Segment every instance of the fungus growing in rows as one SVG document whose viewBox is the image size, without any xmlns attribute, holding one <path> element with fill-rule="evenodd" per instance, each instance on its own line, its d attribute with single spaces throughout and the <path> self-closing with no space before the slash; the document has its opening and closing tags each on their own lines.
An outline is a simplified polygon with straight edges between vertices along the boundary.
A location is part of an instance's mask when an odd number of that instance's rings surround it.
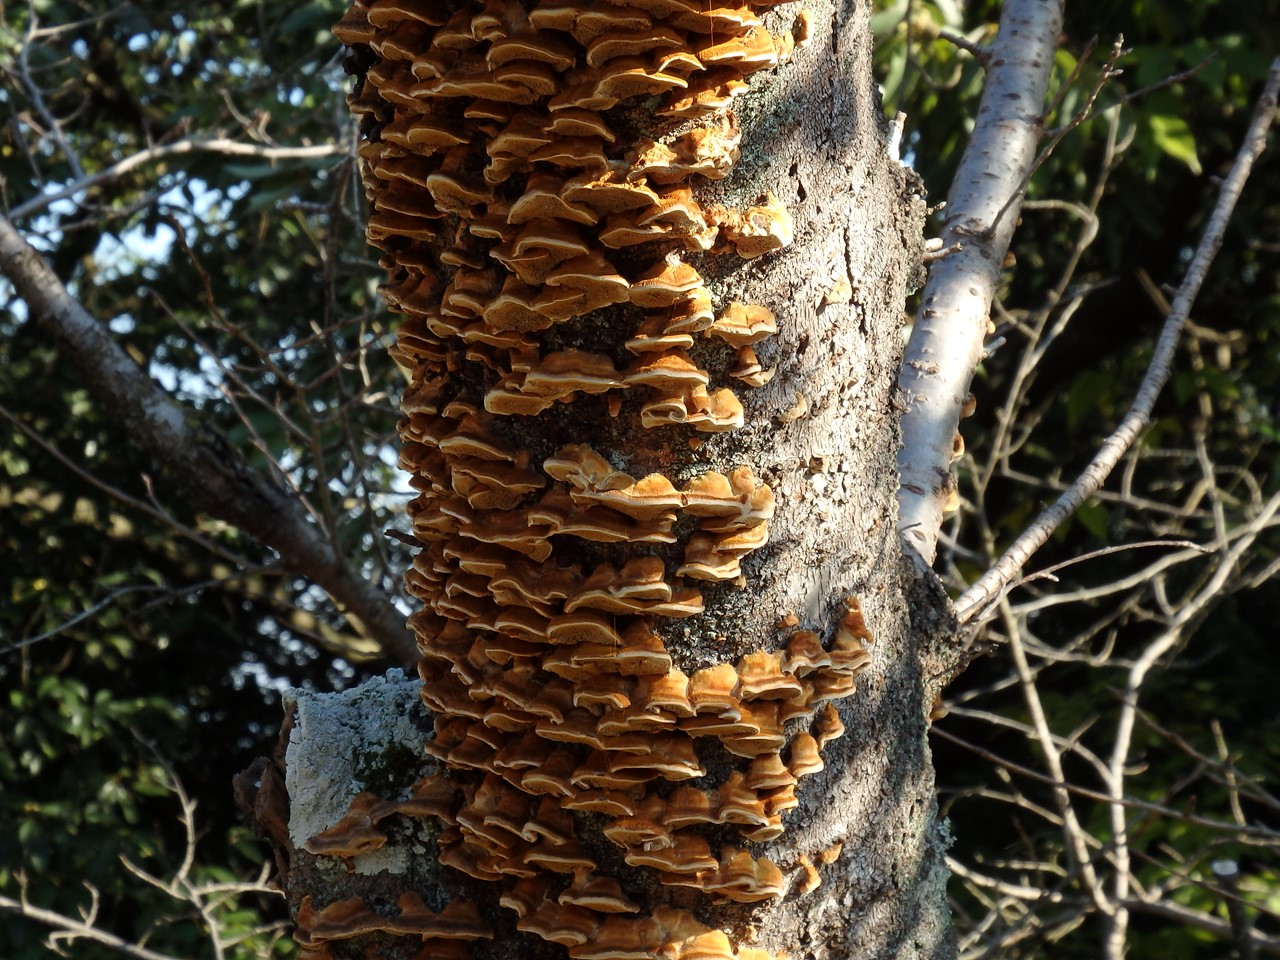
<svg viewBox="0 0 1280 960">
<path fill-rule="evenodd" d="M 698 270 L 677 258 L 685 251 L 750 258 L 785 246 L 792 229 L 785 207 L 773 195 L 742 211 L 707 204 L 699 184 L 728 175 L 743 136 L 730 106 L 750 75 L 781 61 L 804 35 L 773 37 L 757 16 L 772 3 L 701 6 L 688 0 L 645 0 L 642 7 L 541 0 L 529 7 L 484 3 L 448 10 L 435 0 L 358 0 L 336 30 L 374 59 L 351 103 L 379 139 L 358 151 L 371 207 L 370 240 L 386 252 L 384 297 L 404 318 L 394 347 L 413 380 L 405 394 L 402 463 L 415 473 L 414 534 L 424 545 L 405 581 L 426 608 L 410 620 L 419 637 L 424 702 L 438 715 L 425 751 L 451 770 L 416 783 L 411 797 L 385 809 L 414 816 L 437 816 L 452 824 L 440 836 L 441 862 L 495 885 L 519 929 L 566 947 L 576 960 L 729 960 L 736 956 L 724 931 L 711 930 L 680 909 L 641 916 L 619 882 L 596 867 L 587 827 L 621 843 L 624 861 L 656 873 L 656 880 L 747 904 L 782 894 L 782 873 L 768 861 L 728 848 L 713 856 L 706 840 L 687 828 L 726 823 L 746 841 L 777 838 L 784 812 L 797 804 L 796 780 L 821 770 L 820 747 L 842 730 L 833 707 L 815 703 L 851 693 L 871 640 L 851 605 L 826 650 L 816 634 L 794 631 L 783 649 L 743 655 L 735 664 L 702 665 L 685 676 L 663 641 L 677 620 L 702 613 L 716 583 L 742 583 L 742 559 L 767 543 L 775 496 L 748 466 L 673 475 L 649 440 L 613 461 L 582 443 L 572 444 L 580 397 L 603 396 L 590 403 L 623 430 L 628 417 L 649 428 L 675 430 L 697 451 L 705 435 L 743 427 L 745 410 L 734 391 L 700 368 L 699 333 L 728 344 L 708 366 L 751 387 L 769 380 L 752 346 L 778 329 L 764 305 L 718 304 Z M 344 846 L 373 841 L 383 807 L 353 808 Z M 426 905 L 405 899 L 384 932 L 406 935 L 427 927 Z M 706 437 L 708 464 L 724 463 L 716 438 Z M 532 438 L 543 444 L 536 460 L 519 449 Z M 740 948 L 736 960 L 765 960 L 764 952 Z M 784 733 L 791 720 L 811 732 Z"/>
<path fill-rule="evenodd" d="M 671 521 L 664 519 L 642 523 L 625 519 L 604 508 L 584 507 L 574 502 L 566 491 L 556 489 L 545 495 L 536 506 L 529 509 L 526 515 L 526 525 L 542 525 L 547 528 L 547 535 L 570 535 L 587 540 L 604 543 L 628 542 L 637 543 L 674 543 L 675 538 L 671 531 Z M 604 605 L 574 599 L 564 607 L 568 613 L 585 604 L 611 613 L 643 613 L 645 608 L 641 604 L 611 603 Z"/>
<path fill-rule="evenodd" d="M 696 714 L 734 720 L 741 719 L 740 701 L 737 695 L 739 679 L 738 672 L 731 664 L 721 663 L 695 672 L 689 680 L 688 689 L 689 700 Z"/>
<path fill-rule="evenodd" d="M 603 923 L 590 943 L 569 949 L 572 960 L 633 960 L 633 958 L 653 956 L 656 949 L 662 945 L 661 930 L 653 921 L 621 921 L 616 918 L 611 918 Z"/>
<path fill-rule="evenodd" d="M 306 930 L 306 938 L 299 938 L 303 943 L 348 939 L 378 932 L 418 936 L 424 939 L 470 940 L 493 939 L 492 929 L 482 921 L 476 904 L 463 900 L 452 900 L 438 915 L 427 909 L 418 893 L 410 891 L 402 895 L 397 902 L 398 914 L 394 917 L 385 917 L 369 908 L 358 896 L 335 902 L 319 910 L 315 910 L 308 895 L 301 904 L 296 919 L 300 932 Z"/>
<path fill-rule="evenodd" d="M 662 352 L 677 349 L 684 350 L 694 345 L 694 339 L 690 334 L 672 332 L 666 320 L 661 317 L 654 317 L 641 322 L 634 335 L 625 342 L 626 349 L 637 355 L 653 352 Z"/>
<path fill-rule="evenodd" d="M 718 822 L 718 815 L 714 796 L 693 786 L 680 786 L 672 793 L 665 804 L 662 814 L 662 824 L 670 830 L 678 829 L 684 827 Z"/>
<path fill-rule="evenodd" d="M 572 611 L 558 615 L 549 621 L 546 630 L 546 639 L 550 642 L 562 645 L 573 645 L 574 649 L 578 649 L 585 644 L 600 644 L 611 650 L 623 640 L 608 616 L 589 609 Z"/>
<path fill-rule="evenodd" d="M 550 173 L 537 172 L 530 175 L 527 181 L 525 191 L 511 206 L 507 214 L 508 223 L 519 224 L 538 219 L 554 219 L 570 221 L 588 226 L 596 225 L 600 215 L 585 203 L 568 201 L 561 194 L 565 184 L 562 179 Z"/>
<path fill-rule="evenodd" d="M 845 732 L 845 728 L 834 705 L 826 702 L 819 711 L 814 726 L 814 736 L 820 750 L 830 741 L 838 738 Z"/>
<path fill-rule="evenodd" d="M 352 938 L 380 930 L 382 918 L 367 907 L 359 896 L 336 901 L 319 910 L 314 909 L 311 896 L 307 896 L 303 900 L 294 919 L 298 929 L 294 937 L 303 947 L 318 942 Z"/>
<path fill-rule="evenodd" d="M 594 938 L 602 921 L 591 910 L 575 906 L 560 904 L 545 898 L 541 903 L 520 918 L 516 925 L 518 930 L 534 933 L 546 940 L 571 948 L 588 942 Z"/>
<path fill-rule="evenodd" d="M 342 43 L 349 46 L 368 44 L 378 36 L 378 27 L 388 25 L 385 20 L 376 24 L 371 21 L 367 3 L 362 0 L 354 0 L 352 5 L 337 24 L 332 29 L 334 36 Z"/>
<path fill-rule="evenodd" d="M 634 305 L 647 308 L 671 307 L 683 297 L 702 287 L 704 281 L 694 268 L 682 262 L 672 265 L 660 265 L 652 269 L 632 283 L 630 291 L 630 300 Z M 659 201 L 655 193 L 652 199 L 655 205 Z"/>
<path fill-rule="evenodd" d="M 845 602 L 846 610 L 839 623 L 838 628 L 837 639 L 841 641 L 851 643 L 855 641 L 861 644 L 870 645 L 875 639 L 866 625 L 859 598 L 855 596 L 849 596 Z"/>
<path fill-rule="evenodd" d="M 742 573 L 738 557 L 731 554 L 722 553 L 716 550 L 714 538 L 704 535 L 694 535 L 686 547 L 685 562 L 677 569 L 676 574 L 694 579 L 715 582 L 736 580 Z"/>
<path fill-rule="evenodd" d="M 738 348 L 736 364 L 729 370 L 729 375 L 752 387 L 761 387 L 770 382 L 775 374 L 776 370 L 764 370 L 754 350 L 749 345 Z"/>
<path fill-rule="evenodd" d="M 810 734 L 806 732 L 800 732 L 791 740 L 789 758 L 786 765 L 790 773 L 798 779 L 819 772 L 825 767 L 819 752 L 820 747 L 816 739 Z"/>
<path fill-rule="evenodd" d="M 696 47 L 695 54 L 706 67 L 718 66 L 733 66 L 745 74 L 761 69 L 775 66 L 779 60 L 779 45 L 766 29 L 757 26 L 738 36 L 717 42 L 713 36 L 707 42 Z"/>
<path fill-rule="evenodd" d="M 617 472 L 607 480 L 605 489 L 587 489 L 572 492 L 571 496 L 578 501 L 603 505 L 639 521 L 649 521 L 672 517 L 675 511 L 683 505 L 683 498 L 668 478 L 660 474 L 651 474 L 638 481 L 631 482 L 631 477 Z"/>
<path fill-rule="evenodd" d="M 666 237 L 671 231 L 669 226 L 659 223 L 640 224 L 639 220 L 642 215 L 635 213 L 610 215 L 599 235 L 600 241 L 607 247 L 614 249 L 624 248 L 657 240 Z"/>
<path fill-rule="evenodd" d="M 413 817 L 436 817 L 451 823 L 456 822 L 456 816 L 458 785 L 445 777 L 436 774 L 421 778 L 412 785 L 409 798 L 396 803 L 397 811 L 403 815 Z"/>
<path fill-rule="evenodd" d="M 713 880 L 707 882 L 706 889 L 738 902 L 754 902 L 782 895 L 785 889 L 785 879 L 780 869 L 771 861 L 766 858 L 754 859 L 747 851 L 737 851 L 727 847 L 722 854 L 718 872 Z"/>
<path fill-rule="evenodd" d="M 543 765 L 524 774 L 520 780 L 520 787 L 528 792 L 544 795 L 570 797 L 575 793 L 569 781 L 578 768 L 579 764 L 576 756 L 568 750 L 556 749 L 549 756 Z"/>
<path fill-rule="evenodd" d="M 565 809 L 602 814 L 609 816 L 629 816 L 635 813 L 635 805 L 626 793 L 604 790 L 580 790 L 572 797 L 561 802 Z"/>
<path fill-rule="evenodd" d="M 598 865 L 590 859 L 576 842 L 557 844 L 543 841 L 525 853 L 522 858 L 526 864 L 547 869 L 557 873 L 569 874 L 596 870 Z"/>
<path fill-rule="evenodd" d="M 516 912 L 519 918 L 523 918 L 531 913 L 547 898 L 550 883 L 546 877 L 521 878 L 512 886 L 504 890 L 499 900 L 500 905 Z"/>
<path fill-rule="evenodd" d="M 738 756 L 755 758 L 764 755 L 775 755 L 784 745 L 783 721 L 779 704 L 775 702 L 744 701 L 740 703 L 741 723 L 750 727 L 749 732 L 721 735 L 721 741 L 726 750 Z"/>
<path fill-rule="evenodd" d="M 679 960 L 736 960 L 732 945 L 727 935 L 720 930 L 714 930 L 691 937 L 679 946 Z"/>
<path fill-rule="evenodd" d="M 812 631 L 795 630 L 788 642 L 784 668 L 800 677 L 805 677 L 820 669 L 831 667 L 831 659 L 828 651 L 824 648 L 818 635 Z"/>
<path fill-rule="evenodd" d="M 757 652 L 745 655 L 740 661 L 737 670 L 739 678 L 739 694 L 742 699 L 788 699 L 803 693 L 803 689 L 793 674 L 784 671 L 782 665 L 782 654 Z"/>
<path fill-rule="evenodd" d="M 692 879 L 693 885 L 700 885 L 700 879 L 695 875 L 718 868 L 718 862 L 712 854 L 706 840 L 699 836 L 682 833 L 674 836 L 671 843 L 659 849 L 649 850 L 641 848 L 630 848 L 624 857 L 629 865 L 650 867 L 674 875 L 679 879 Z M 662 877 L 664 884 L 673 881 L 667 877 Z"/>
<path fill-rule="evenodd" d="M 690 81 L 686 89 L 668 95 L 663 105 L 657 112 L 661 116 L 676 118 L 689 118 L 698 119 L 722 113 L 730 108 L 735 97 L 747 90 L 747 84 L 737 76 L 737 72 L 732 67 L 708 69 Z"/>
<path fill-rule="evenodd" d="M 718 822 L 752 826 L 763 826 L 768 824 L 769 818 L 762 798 L 755 790 L 746 786 L 744 774 L 735 770 L 717 790 L 717 800 Z"/>
<path fill-rule="evenodd" d="M 754 759 L 748 767 L 744 781 L 746 788 L 757 791 L 781 789 L 794 786 L 797 779 L 786 767 L 777 753 L 768 753 Z"/>
</svg>

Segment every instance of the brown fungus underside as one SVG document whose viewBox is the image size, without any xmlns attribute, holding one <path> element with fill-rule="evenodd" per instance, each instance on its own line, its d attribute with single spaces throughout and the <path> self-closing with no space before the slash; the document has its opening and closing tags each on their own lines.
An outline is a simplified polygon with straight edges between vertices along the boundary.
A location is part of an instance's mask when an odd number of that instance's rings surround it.
<svg viewBox="0 0 1280 960">
<path fill-rule="evenodd" d="M 335 942 L 373 934 L 423 939 L 423 956 L 465 956 L 498 932 L 522 934 L 525 954 L 591 960 L 764 960 L 786 949 L 760 910 L 819 888 L 832 846 L 857 826 L 831 823 L 805 835 L 823 846 L 797 850 L 786 834 L 799 811 L 822 821 L 804 781 L 820 783 L 846 726 L 840 713 L 873 655 L 859 593 L 872 611 L 894 615 L 886 481 L 864 494 L 841 445 L 868 441 L 846 422 L 858 410 L 890 416 L 888 376 L 874 365 L 854 309 L 817 315 L 826 284 L 859 284 L 848 228 L 824 230 L 821 207 L 793 220 L 821 168 L 781 167 L 743 134 L 770 129 L 748 105 L 762 77 L 824 82 L 822 68 L 799 69 L 815 22 L 795 4 L 716 5 L 700 0 L 446 3 L 435 0 L 357 0 L 334 32 L 353 49 L 351 109 L 361 118 L 369 241 L 384 251 L 384 299 L 403 317 L 393 355 L 413 376 L 403 398 L 402 462 L 419 494 L 408 511 L 421 549 L 406 580 L 424 607 L 409 620 L 419 640 L 423 698 L 436 727 L 424 749 L 440 767 L 399 804 L 362 794 L 346 819 L 306 845 L 315 854 L 348 858 L 381 843 L 380 821 L 397 814 L 439 820 L 437 855 L 467 893 L 434 912 L 413 892 L 375 910 L 357 897 L 299 911 L 299 938 L 308 956 L 328 956 Z M 782 254 L 800 232 L 825 260 L 819 272 L 788 271 Z M 802 371 L 820 334 L 842 375 L 810 378 Z M 863 161 L 835 206 L 846 219 L 852 198 L 884 165 Z M 892 463 L 892 430 L 878 427 L 874 450 L 854 462 Z M 780 138 L 813 128 L 783 111 L 771 134 Z M 832 129 L 841 123 L 838 70 Z M 730 176 L 742 156 L 746 183 Z"/>
</svg>

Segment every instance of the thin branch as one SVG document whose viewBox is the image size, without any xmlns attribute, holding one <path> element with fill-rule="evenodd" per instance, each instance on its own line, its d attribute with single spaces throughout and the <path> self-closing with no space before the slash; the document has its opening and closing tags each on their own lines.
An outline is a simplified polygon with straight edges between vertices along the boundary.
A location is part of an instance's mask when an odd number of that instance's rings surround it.
<svg viewBox="0 0 1280 960">
<path fill-rule="evenodd" d="M 1159 803 L 1127 797 L 1120 802 L 1127 808 L 1197 826 L 1222 831 L 1242 843 L 1252 843 L 1263 846 L 1274 846 L 1280 839 L 1280 833 L 1265 827 L 1255 826 L 1240 826 L 1232 821 L 1214 819 Z M 1010 772 L 1053 788 L 1060 788 L 1073 795 L 1103 803 L 1113 803 L 1113 799 L 1106 793 L 1065 781 L 1057 781 L 1042 772 L 1004 757 L 948 731 L 942 726 L 936 725 L 930 729 L 930 734 L 962 747 L 981 759 Z"/>
<path fill-rule="evenodd" d="M 86 620 L 91 619 L 123 597 L 138 592 L 152 593 L 157 592 L 165 592 L 166 588 L 149 583 L 120 588 L 113 591 L 96 603 L 77 614 L 60 623 L 55 627 L 40 634 L 0 647 L 0 655 L 11 653 L 34 645 L 59 635 Z"/>
<path fill-rule="evenodd" d="M 1004 895 L 1031 901 L 1061 902 L 1061 895 L 1039 886 L 1031 886 L 1024 884 L 1011 884 L 996 878 L 986 876 L 979 873 L 949 855 L 946 860 L 948 869 L 954 874 L 979 886 L 990 888 Z"/>
<path fill-rule="evenodd" d="M 92 925 L 92 921 L 77 921 L 58 913 L 35 906 L 26 901 L 25 896 L 19 901 L 0 895 L 0 911 L 7 911 L 38 922 L 62 932 L 60 939 L 87 939 L 140 960 L 184 960 L 173 956 L 157 952 L 125 940 Z"/>
<path fill-rule="evenodd" d="M 278 147 L 247 143 L 220 137 L 193 136 L 167 144 L 150 147 L 121 160 L 106 169 L 90 175 L 78 175 L 76 180 L 61 187 L 33 198 L 11 209 L 8 215 L 11 221 L 26 219 L 41 212 L 57 201 L 71 197 L 100 183 L 115 179 L 138 167 L 177 155 L 202 152 L 231 156 L 250 157 L 272 161 L 298 159 L 312 159 L 339 156 L 350 152 L 350 145 L 342 142 L 296 147 Z"/>
<path fill-rule="evenodd" d="M 1214 52 L 1198 63 L 1180 72 L 1172 74 L 1139 89 L 1126 94 L 1092 112 L 1084 113 L 1078 112 L 1066 125 L 1046 131 L 1046 137 L 1054 138 L 1069 127 L 1073 129 L 1084 122 L 1105 114 L 1123 105 L 1190 78 L 1204 69 L 1218 58 L 1218 53 Z"/>
<path fill-rule="evenodd" d="M 1007 603 L 1002 605 L 1001 613 L 1009 638 L 1009 643 L 1027 708 L 1034 726 L 1035 740 L 1039 743 L 1044 761 L 1055 784 L 1065 784 L 1066 780 L 1060 754 L 1049 726 L 1032 672 L 1029 667 L 1021 641 L 1021 634 Z M 1062 830 L 1068 844 L 1068 851 L 1095 906 L 1105 915 L 1113 914 L 1115 908 L 1107 901 L 1089 853 L 1085 838 L 1087 833 L 1077 817 L 1066 786 L 1054 786 L 1053 791 L 1055 803 L 1062 818 Z"/>
<path fill-rule="evenodd" d="M 967 52 L 971 55 L 985 67 L 991 58 L 991 52 L 990 48 L 970 40 L 965 37 L 947 30 L 940 30 L 937 35 L 939 39 L 950 43 L 959 49 Z"/>
<path fill-rule="evenodd" d="M 1235 206 L 1254 163 L 1265 147 L 1266 135 L 1275 118 L 1280 87 L 1280 58 L 1273 62 L 1270 75 L 1244 141 L 1229 174 L 1171 310 L 1166 319 L 1149 366 L 1129 411 L 1077 480 L 1019 536 L 998 561 L 957 599 L 954 610 L 961 625 L 981 620 L 999 597 L 1005 594 L 1028 558 L 1098 489 L 1147 425 L 1155 400 L 1170 376 L 1179 335 L 1201 286 L 1220 247 Z"/>
<path fill-rule="evenodd" d="M 1129 910 L 1163 918 L 1210 932 L 1227 940 L 1233 940 L 1235 935 L 1231 924 L 1211 915 L 1181 905 L 1167 899 L 1153 902 L 1132 897 L 1123 904 Z M 1248 933 L 1248 944 L 1255 950 L 1270 955 L 1280 955 L 1280 937 L 1270 936 L 1251 929 Z"/>
<path fill-rule="evenodd" d="M 62 130 L 60 121 L 54 116 L 45 103 L 42 92 L 31 74 L 29 59 L 32 42 L 38 34 L 38 21 L 34 2 L 30 2 L 28 6 L 29 26 L 18 56 L 18 70 L 22 84 L 50 134 L 58 145 L 73 173 L 78 178 L 84 178 L 84 173 L 79 157 L 69 144 Z"/>
<path fill-rule="evenodd" d="M 1201 554 L 1212 553 L 1211 549 L 1187 540 L 1150 540 L 1102 548 L 1057 563 L 1021 578 L 1011 586 L 1016 587 L 1041 579 L 1046 579 L 1057 582 L 1056 573 L 1063 569 L 1076 564 L 1101 557 L 1143 548 L 1162 547 L 1179 547 Z"/>
<path fill-rule="evenodd" d="M 1221 593 L 1241 558 L 1280 507 L 1279 493 L 1248 526 L 1251 535 L 1243 536 L 1220 560 L 1214 574 L 1196 595 L 1181 605 L 1175 618 L 1166 631 L 1150 643 L 1130 670 L 1118 721 L 1109 767 L 1110 819 L 1116 862 L 1114 898 L 1122 904 L 1129 896 L 1129 858 L 1127 813 L 1124 801 L 1124 789 L 1141 688 L 1149 671 L 1182 640 L 1186 627 Z M 1121 909 L 1112 917 L 1107 939 L 1107 955 L 1118 960 L 1124 955 L 1127 914 Z M 1280 79 L 1280 61 L 1277 61 L 1276 77 Z"/>
</svg>

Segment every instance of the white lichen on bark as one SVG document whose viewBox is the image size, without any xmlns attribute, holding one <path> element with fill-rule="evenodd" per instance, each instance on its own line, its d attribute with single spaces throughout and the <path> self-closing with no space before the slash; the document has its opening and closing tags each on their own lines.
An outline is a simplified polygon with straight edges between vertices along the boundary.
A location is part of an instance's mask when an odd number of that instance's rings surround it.
<svg viewBox="0 0 1280 960">
<path fill-rule="evenodd" d="M 335 825 L 348 811 L 353 799 L 367 786 L 360 777 L 361 768 L 389 754 L 407 751 L 419 757 L 424 733 L 412 720 L 411 710 L 419 701 L 421 682 L 416 678 L 407 679 L 402 671 L 393 668 L 386 676 L 372 678 L 350 690 L 334 693 L 318 693 L 295 688 L 285 696 L 286 703 L 293 703 L 296 714 L 286 754 L 286 784 L 290 801 L 289 833 L 292 844 L 302 850 L 308 839 Z M 385 847 L 351 858 L 353 872 L 368 876 L 380 872 L 403 873 L 413 852 L 407 845 L 389 844 Z"/>
</svg>

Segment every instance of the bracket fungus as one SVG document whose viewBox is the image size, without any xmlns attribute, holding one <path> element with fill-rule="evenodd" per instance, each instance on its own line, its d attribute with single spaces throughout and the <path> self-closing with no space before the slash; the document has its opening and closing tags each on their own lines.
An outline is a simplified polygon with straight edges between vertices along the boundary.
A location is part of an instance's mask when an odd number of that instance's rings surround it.
<svg viewBox="0 0 1280 960">
<path fill-rule="evenodd" d="M 423 700 L 436 718 L 424 750 L 443 768 L 392 809 L 364 799 L 340 825 L 313 840 L 316 854 L 342 856 L 379 841 L 378 819 L 392 814 L 440 818 L 439 861 L 487 886 L 521 932 L 562 946 L 578 960 L 768 960 L 765 951 L 734 942 L 684 909 L 694 889 L 706 902 L 760 903 L 784 895 L 788 884 L 779 866 L 749 847 L 782 835 L 801 780 L 822 771 L 821 749 L 844 730 L 831 700 L 850 695 L 869 658 L 870 635 L 854 600 L 825 644 L 817 631 L 796 629 L 731 663 L 685 665 L 669 643 L 677 624 L 704 613 L 708 597 L 743 587 L 743 561 L 768 545 L 774 490 L 743 463 L 673 474 L 657 453 L 611 458 L 569 427 L 581 403 L 641 426 L 641 436 L 687 440 L 690 451 L 745 425 L 742 390 L 769 382 L 755 349 L 779 329 L 766 304 L 718 304 L 700 270 L 714 257 L 757 258 L 785 248 L 794 229 L 787 208 L 772 192 L 742 211 L 709 202 L 703 185 L 731 174 L 742 134 L 732 107 L 755 74 L 784 62 L 806 32 L 771 34 L 770 0 L 714 5 L 683 0 L 487 2 L 448 0 L 356 0 L 333 32 L 361 53 L 349 102 L 362 123 L 361 171 L 372 210 L 368 239 L 384 252 L 386 303 L 404 316 L 392 356 L 412 374 L 404 399 L 402 466 L 414 473 L 413 534 L 424 545 L 405 581 L 424 607 L 409 620 L 418 637 Z M 300 942 L 307 945 L 369 929 L 455 940 L 491 935 L 463 905 L 434 914 L 408 899 L 394 913 L 347 902 L 299 912 Z M 713 851 L 728 829 L 744 846 Z M 602 837 L 622 848 L 604 863 Z M 656 907 L 642 913 L 640 889 Z"/>
</svg>

